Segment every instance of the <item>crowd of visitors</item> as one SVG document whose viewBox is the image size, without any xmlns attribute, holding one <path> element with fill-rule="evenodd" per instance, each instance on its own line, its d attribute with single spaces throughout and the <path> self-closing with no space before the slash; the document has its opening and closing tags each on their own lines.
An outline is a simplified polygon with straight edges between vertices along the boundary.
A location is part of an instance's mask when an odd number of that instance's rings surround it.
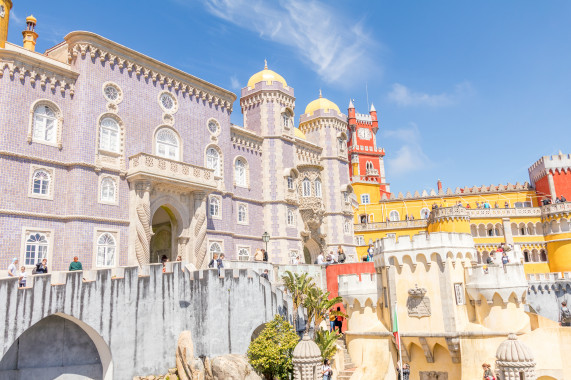
<svg viewBox="0 0 571 380">
<path fill-rule="evenodd" d="M 548 205 L 553 203 L 557 204 L 558 203 L 564 203 L 566 202 L 566 198 L 562 195 L 558 198 L 559 197 L 555 197 L 554 201 L 552 203 L 552 199 L 549 197 L 545 197 L 542 201 L 542 205 Z"/>
<path fill-rule="evenodd" d="M 485 264 L 483 268 L 485 273 L 488 273 L 488 265 L 502 266 L 504 267 L 511 262 L 507 253 L 512 250 L 512 246 L 510 244 L 506 244 L 502 242 L 496 249 L 492 251 L 486 259 Z"/>
<path fill-rule="evenodd" d="M 26 287 L 28 274 L 26 270 L 26 266 L 21 266 L 18 268 L 19 261 L 17 258 L 13 258 L 11 263 L 8 267 L 8 277 L 13 277 L 18 278 L 18 283 L 20 288 Z M 31 273 L 32 275 L 39 274 L 44 274 L 48 273 L 47 263 L 47 259 L 43 259 L 43 260 L 35 265 Z"/>
</svg>

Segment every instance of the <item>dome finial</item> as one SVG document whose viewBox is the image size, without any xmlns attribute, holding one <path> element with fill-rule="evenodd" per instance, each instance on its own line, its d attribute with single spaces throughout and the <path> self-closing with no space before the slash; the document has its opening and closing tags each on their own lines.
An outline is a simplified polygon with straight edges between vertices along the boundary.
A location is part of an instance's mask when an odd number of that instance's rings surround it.
<svg viewBox="0 0 571 380">
<path fill-rule="evenodd" d="M 264 59 L 264 69 L 267 70 L 268 69 L 267 60 L 268 59 Z"/>
<path fill-rule="evenodd" d="M 320 88 L 319 93 L 319 98 L 322 98 L 322 91 Z"/>
</svg>

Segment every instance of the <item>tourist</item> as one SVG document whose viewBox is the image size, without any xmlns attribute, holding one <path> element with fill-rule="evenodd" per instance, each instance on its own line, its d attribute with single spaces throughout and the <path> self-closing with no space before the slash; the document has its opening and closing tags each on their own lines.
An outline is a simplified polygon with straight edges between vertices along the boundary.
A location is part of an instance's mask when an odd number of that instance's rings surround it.
<svg viewBox="0 0 571 380">
<path fill-rule="evenodd" d="M 398 365 L 396 371 L 397 369 L 398 379 L 401 380 L 409 380 L 410 374 L 410 367 L 408 363 L 406 363 L 403 365 L 402 376 L 401 378 L 400 368 L 398 368 Z"/>
<path fill-rule="evenodd" d="M 27 274 L 25 266 L 21 266 L 20 272 L 19 275 L 19 287 L 21 288 L 26 287 Z"/>
<path fill-rule="evenodd" d="M 11 277 L 16 277 L 18 273 L 17 268 L 19 262 L 17 258 L 13 258 L 12 261 L 12 262 L 8 267 L 8 276 Z"/>
<path fill-rule="evenodd" d="M 331 367 L 328 359 L 325 359 L 324 362 L 322 369 L 323 376 L 323 380 L 331 380 L 332 378 L 333 371 Z"/>
<path fill-rule="evenodd" d="M 562 195 L 561 194 L 560 201 L 561 203 L 565 203 L 566 202 L 566 198 Z"/>
<path fill-rule="evenodd" d="M 297 255 L 292 258 L 292 265 L 297 265 L 301 262 L 300 261 L 299 255 Z"/>
<path fill-rule="evenodd" d="M 507 256 L 506 252 L 503 252 L 502 255 L 501 261 L 503 266 L 504 266 L 505 269 L 505 267 L 510 261 L 508 256 Z"/>
<path fill-rule="evenodd" d="M 182 260 L 182 259 L 181 255 L 178 255 L 176 260 L 177 262 L 181 262 Z"/>
<path fill-rule="evenodd" d="M 333 313 L 333 309 L 331 309 L 329 313 L 330 331 L 331 332 L 333 332 L 335 328 L 335 322 L 336 318 Z"/>
<path fill-rule="evenodd" d="M 317 257 L 316 264 L 319 265 L 324 265 L 325 263 L 324 257 L 322 252 L 320 252 L 320 253 Z"/>
<path fill-rule="evenodd" d="M 486 264 L 490 265 L 494 264 L 494 254 L 492 251 L 487 258 L 486 260 Z"/>
<path fill-rule="evenodd" d="M 368 261 L 372 262 L 373 261 L 373 257 L 374 251 L 373 246 L 374 245 L 370 244 L 368 249 L 367 251 Z"/>
<path fill-rule="evenodd" d="M 263 273 L 261 274 L 261 278 L 262 277 L 269 281 L 269 277 L 268 273 L 269 273 L 268 269 L 265 269 Z"/>
<path fill-rule="evenodd" d="M 69 266 L 69 271 L 81 271 L 83 270 L 81 262 L 79 261 L 77 256 L 75 256 Z"/>
<path fill-rule="evenodd" d="M 335 257 L 334 256 L 333 251 L 330 251 L 328 255 L 327 254 L 326 262 L 327 260 L 327 265 L 334 264 L 336 263 Z"/>
<path fill-rule="evenodd" d="M 438 207 L 436 203 L 433 203 L 432 206 L 432 210 L 439 208 Z"/>
<path fill-rule="evenodd" d="M 223 258 L 224 260 L 225 255 L 222 253 L 221 253 L 218 258 L 217 262 L 218 274 L 220 276 L 221 269 L 225 268 L 224 267 Z"/>
<path fill-rule="evenodd" d="M 476 201 L 475 204 L 476 204 L 476 208 L 479 208 L 477 209 L 481 208 L 480 205 L 480 203 Z"/>
<path fill-rule="evenodd" d="M 494 207 L 494 208 L 498 209 L 496 208 L 499 208 L 499 206 L 498 202 L 495 202 Z"/>
<path fill-rule="evenodd" d="M 507 201 L 505 201 L 504 206 L 505 208 L 509 208 L 509 202 Z"/>
<path fill-rule="evenodd" d="M 218 258 L 218 254 L 216 253 L 214 253 L 213 257 L 209 263 L 208 266 L 208 268 L 215 268 L 213 267 L 217 266 Z"/>
<path fill-rule="evenodd" d="M 261 249 L 257 248 L 255 252 L 254 259 L 254 260 L 259 262 L 263 261 L 263 254 Z"/>
<path fill-rule="evenodd" d="M 489 209 L 491 208 L 489 202 L 486 201 L 483 206 L 484 209 Z"/>
<path fill-rule="evenodd" d="M 343 316 L 339 315 L 337 317 L 336 315 L 335 326 L 338 330 L 339 334 L 342 334 L 342 328 L 343 320 Z M 341 312 L 341 308 L 339 307 L 337 307 L 337 312 Z"/>
<path fill-rule="evenodd" d="M 337 250 L 338 262 L 340 263 L 344 263 L 346 260 L 346 256 L 342 247 L 339 245 Z"/>
<path fill-rule="evenodd" d="M 37 263 L 32 273 L 33 274 L 47 274 L 48 272 L 47 263 L 47 259 L 44 258 L 41 262 Z"/>
<path fill-rule="evenodd" d="M 567 302 L 562 300 L 561 304 L 560 313 L 560 325 L 563 326 L 571 326 L 571 312 L 567 306 Z"/>
<path fill-rule="evenodd" d="M 165 255 L 164 254 L 161 258 L 162 268 L 162 272 L 165 273 L 166 273 L 166 262 L 168 262 L 169 261 L 167 256 Z"/>
<path fill-rule="evenodd" d="M 263 259 L 264 262 L 268 262 L 268 254 L 265 249 L 262 249 Z"/>
<path fill-rule="evenodd" d="M 493 375 L 490 364 L 485 363 L 482 365 L 483 371 L 484 369 L 483 379 L 486 380 L 495 380 L 495 378 Z"/>
<path fill-rule="evenodd" d="M 466 204 L 466 209 L 470 209 L 471 207 L 469 203 Z"/>
</svg>

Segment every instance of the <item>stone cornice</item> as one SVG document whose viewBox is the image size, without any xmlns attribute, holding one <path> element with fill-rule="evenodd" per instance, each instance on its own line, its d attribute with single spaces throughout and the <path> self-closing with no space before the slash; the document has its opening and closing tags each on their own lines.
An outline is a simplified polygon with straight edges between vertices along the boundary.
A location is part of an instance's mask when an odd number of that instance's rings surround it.
<svg viewBox="0 0 571 380">
<path fill-rule="evenodd" d="M 58 86 L 61 94 L 64 95 L 67 90 L 72 97 L 74 94 L 75 88 L 75 84 L 79 74 L 71 69 L 71 66 L 64 64 L 53 59 L 34 52 L 31 52 L 13 45 L 7 43 L 7 49 L 0 49 L 0 78 L 4 75 L 4 71 L 7 67 L 11 80 L 17 73 L 19 81 L 24 81 L 26 77 L 29 78 L 29 82 L 33 87 L 37 81 L 42 88 L 49 87 L 54 92 Z"/>
<path fill-rule="evenodd" d="M 91 169 L 95 169 L 97 165 L 93 164 L 84 162 L 67 162 L 49 159 L 14 152 L 6 151 L 0 151 L 0 156 L 15 157 L 13 158 L 26 159 L 31 161 L 40 162 L 46 164 L 55 165 L 64 167 L 68 168 L 73 167 L 82 167 Z M 125 173 L 117 169 L 106 168 L 102 171 L 116 173 L 124 175 Z"/>
<path fill-rule="evenodd" d="M 239 127 L 231 126 L 231 141 L 233 144 L 241 146 L 258 152 L 262 151 L 263 138 L 257 135 L 251 131 Z"/>
<path fill-rule="evenodd" d="M 140 53 L 91 32 L 76 31 L 68 34 L 65 38 L 68 45 L 68 59 L 71 64 L 80 54 L 84 58 L 88 52 L 93 60 L 98 57 L 101 62 L 107 61 L 111 65 L 117 65 L 119 69 L 126 69 L 129 73 L 134 72 L 138 76 L 142 76 L 167 87 L 205 100 L 214 105 L 218 105 L 231 111 L 233 103 L 236 99 L 236 95 L 229 91 Z"/>
<path fill-rule="evenodd" d="M 30 217 L 44 219 L 59 220 L 68 222 L 71 221 L 78 221 L 101 222 L 128 225 L 130 220 L 125 219 L 121 219 L 101 217 L 85 215 L 62 215 L 43 213 L 31 212 L 23 210 L 14 210 L 0 209 L 0 215 L 8 215 L 15 216 Z"/>
</svg>

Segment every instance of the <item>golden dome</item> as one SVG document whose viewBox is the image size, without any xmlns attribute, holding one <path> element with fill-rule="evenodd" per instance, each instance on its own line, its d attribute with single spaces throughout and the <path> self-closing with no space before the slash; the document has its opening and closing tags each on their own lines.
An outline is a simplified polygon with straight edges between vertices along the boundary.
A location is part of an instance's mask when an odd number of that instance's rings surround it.
<svg viewBox="0 0 571 380">
<path fill-rule="evenodd" d="M 320 91 L 319 98 L 313 101 L 308 104 L 305 110 L 305 114 L 312 115 L 315 111 L 320 110 L 334 110 L 338 113 L 342 113 L 336 104 L 331 101 L 327 99 L 322 97 L 321 90 Z"/>
<path fill-rule="evenodd" d="M 247 86 L 250 88 L 254 88 L 256 83 L 260 82 L 265 81 L 268 85 L 275 81 L 282 83 L 283 87 L 287 87 L 287 84 L 284 78 L 280 75 L 273 71 L 268 69 L 267 65 L 267 61 L 265 61 L 265 66 L 263 70 L 253 75 L 248 81 Z"/>
<path fill-rule="evenodd" d="M 35 23 L 37 23 L 37 19 L 32 15 L 31 15 L 26 18 L 26 22 L 31 23 L 37 24 Z"/>
<path fill-rule="evenodd" d="M 296 128 L 295 127 L 294 132 L 295 137 L 306 140 L 306 138 L 305 134 L 298 128 Z"/>
</svg>

